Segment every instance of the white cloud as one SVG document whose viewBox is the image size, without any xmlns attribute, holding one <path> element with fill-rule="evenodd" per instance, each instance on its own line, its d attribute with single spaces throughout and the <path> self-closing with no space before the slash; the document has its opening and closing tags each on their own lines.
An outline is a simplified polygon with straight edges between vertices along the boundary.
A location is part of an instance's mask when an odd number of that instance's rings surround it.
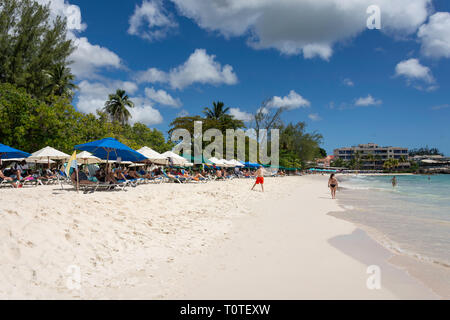
<svg viewBox="0 0 450 320">
<path fill-rule="evenodd" d="M 313 114 L 309 114 L 308 116 L 310 120 L 315 121 L 319 121 L 323 119 L 318 115 L 320 114 L 314 113 Z"/>
<path fill-rule="evenodd" d="M 382 104 L 382 100 L 380 100 L 374 99 L 370 94 L 366 97 L 362 97 L 358 98 L 355 102 L 355 106 L 369 106 L 378 105 Z"/>
<path fill-rule="evenodd" d="M 344 86 L 345 85 L 349 87 L 353 87 L 354 86 L 354 82 L 350 79 L 348 78 L 347 78 L 343 79 Z"/>
<path fill-rule="evenodd" d="M 91 113 L 96 114 L 96 110 L 103 109 L 105 103 L 109 95 L 113 93 L 119 88 L 126 90 L 129 95 L 133 95 L 138 89 L 137 85 L 132 82 L 115 81 L 97 82 L 91 82 L 84 80 L 79 84 L 80 92 L 79 90 L 78 102 L 76 105 L 78 110 L 85 113 Z M 158 110 L 153 108 L 152 104 L 148 99 L 140 97 L 131 97 L 129 98 L 135 103 L 135 107 L 129 109 L 132 116 L 129 123 L 141 122 L 147 125 L 154 125 L 162 122 L 162 117 Z"/>
<path fill-rule="evenodd" d="M 159 124 L 163 121 L 163 117 L 157 109 L 153 108 L 152 104 L 147 99 L 139 97 L 135 97 L 130 99 L 135 103 L 135 107 L 130 109 L 131 116 L 130 123 L 133 124 L 137 122 L 140 122 L 148 126 Z"/>
<path fill-rule="evenodd" d="M 414 58 L 410 58 L 412 59 L 405 60 L 398 63 L 395 69 L 395 76 L 404 76 L 408 81 L 415 80 L 422 80 L 428 83 L 433 83 L 434 79 L 431 72 L 429 68 L 420 64 L 419 60 Z"/>
<path fill-rule="evenodd" d="M 429 18 L 429 23 L 422 25 L 419 29 L 418 36 L 422 43 L 422 53 L 426 56 L 437 58 L 450 58 L 450 12 L 437 12 Z"/>
<path fill-rule="evenodd" d="M 78 77 L 83 79 L 95 77 L 99 69 L 104 67 L 119 68 L 121 67 L 121 60 L 118 55 L 106 48 L 96 45 L 92 45 L 86 37 L 76 38 L 72 39 L 76 49 L 69 58 L 73 62 L 71 66 L 72 72 Z"/>
<path fill-rule="evenodd" d="M 117 89 L 122 89 L 126 91 L 129 95 L 135 93 L 138 89 L 136 84 L 132 82 L 115 81 L 101 82 L 91 82 L 84 80 L 78 84 L 79 88 L 79 93 L 77 107 L 79 111 L 86 113 L 91 113 L 95 114 L 97 109 L 103 109 L 105 102 L 108 98 L 109 94 L 113 94 Z"/>
<path fill-rule="evenodd" d="M 140 6 L 136 5 L 135 10 L 129 21 L 130 25 L 128 31 L 129 34 L 139 36 L 150 41 L 159 40 L 165 37 L 173 29 L 177 28 L 178 25 L 171 14 L 164 9 L 163 4 L 161 0 L 152 0 L 148 1 L 144 0 Z"/>
<path fill-rule="evenodd" d="M 283 97 L 274 96 L 267 104 L 268 107 L 275 108 L 285 108 L 289 110 L 295 109 L 303 107 L 310 107 L 311 103 L 293 90 L 291 90 L 289 94 L 287 96 Z"/>
<path fill-rule="evenodd" d="M 243 111 L 242 111 L 238 108 L 230 108 L 229 112 L 232 116 L 238 120 L 241 120 L 245 122 L 249 122 L 253 120 L 254 118 L 254 116 L 250 113 Z"/>
<path fill-rule="evenodd" d="M 156 90 L 153 88 L 146 88 L 145 90 L 145 94 L 149 99 L 162 105 L 169 106 L 177 108 L 181 106 L 182 104 L 180 100 L 178 99 L 173 98 L 170 94 L 163 90 Z"/>
<path fill-rule="evenodd" d="M 37 0 L 38 3 L 42 5 L 49 5 L 51 13 L 52 19 L 54 19 L 59 15 L 67 18 L 67 26 L 68 30 L 73 31 L 82 31 L 86 29 L 86 24 L 82 22 L 81 11 L 79 6 L 70 4 L 64 0 Z"/>
<path fill-rule="evenodd" d="M 78 34 L 86 29 L 86 25 L 82 20 L 81 10 L 79 6 L 70 4 L 67 0 L 37 0 L 41 5 L 49 5 L 50 11 L 50 18 L 54 19 L 58 16 L 67 17 L 67 38 L 73 41 L 73 44 L 76 48 L 69 58 L 73 62 L 70 66 L 74 75 L 81 79 L 92 78 L 97 76 L 98 70 L 105 67 L 116 68 L 121 68 L 121 60 L 118 55 L 106 48 L 97 45 L 91 44 L 86 37 L 79 37 Z"/>
<path fill-rule="evenodd" d="M 215 61 L 215 55 L 208 55 L 205 49 L 196 49 L 184 64 L 172 69 L 168 73 L 155 68 L 151 68 L 146 71 L 137 73 L 136 80 L 140 83 L 154 83 L 156 82 L 169 83 L 172 88 L 177 89 L 182 89 L 196 83 L 219 85 L 222 84 L 232 85 L 237 83 L 237 77 L 233 70 L 232 66 L 228 65 L 222 66 L 219 62 Z"/>
<path fill-rule="evenodd" d="M 354 0 L 350 1 L 334 0 L 250 0 L 246 1 L 238 0 L 172 0 L 177 6 L 179 14 L 195 20 L 198 25 L 206 30 L 218 32 L 226 37 L 247 37 L 247 41 L 250 46 L 257 49 L 263 49 L 274 48 L 285 54 L 292 55 L 303 54 L 305 58 L 319 57 L 326 60 L 330 58 L 333 52 L 333 47 L 336 43 L 348 40 L 367 30 L 367 20 L 369 16 L 366 11 L 370 5 L 377 5 L 381 8 L 382 18 L 382 27 L 381 31 L 387 34 L 400 35 L 410 34 L 416 32 L 417 28 L 424 23 L 428 15 L 432 0 Z"/>
</svg>

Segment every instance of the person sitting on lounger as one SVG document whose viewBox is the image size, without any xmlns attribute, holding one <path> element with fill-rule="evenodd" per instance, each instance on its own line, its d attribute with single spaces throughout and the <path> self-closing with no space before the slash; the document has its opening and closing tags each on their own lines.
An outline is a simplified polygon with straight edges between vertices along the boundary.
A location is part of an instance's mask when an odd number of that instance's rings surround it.
<svg viewBox="0 0 450 320">
<path fill-rule="evenodd" d="M 216 170 L 216 178 L 219 179 L 223 179 L 222 171 L 220 170 Z"/>
<path fill-rule="evenodd" d="M 88 185 L 97 184 L 94 182 L 89 180 L 88 176 L 82 171 L 79 171 L 78 174 L 79 185 Z M 71 180 L 76 184 L 77 180 L 77 174 L 76 170 L 74 170 L 71 176 Z"/>
<path fill-rule="evenodd" d="M 2 170 L 0 168 L 0 181 L 4 180 L 12 183 L 12 184 L 16 189 L 19 185 L 19 182 L 18 181 L 14 182 L 16 180 L 11 177 L 5 176 Z"/>
</svg>

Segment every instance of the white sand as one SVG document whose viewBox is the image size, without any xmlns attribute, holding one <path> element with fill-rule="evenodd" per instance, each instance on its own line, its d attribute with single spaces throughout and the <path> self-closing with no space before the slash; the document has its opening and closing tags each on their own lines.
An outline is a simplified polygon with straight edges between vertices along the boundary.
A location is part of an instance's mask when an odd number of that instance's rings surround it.
<svg viewBox="0 0 450 320">
<path fill-rule="evenodd" d="M 331 299 L 355 299 L 437 298 L 433 293 L 418 282 L 387 263 L 389 253 L 366 236 L 360 234 L 353 224 L 329 216 L 326 212 L 340 210 L 336 202 L 329 199 L 325 176 L 266 179 L 266 193 L 248 191 L 253 180 L 241 180 L 183 185 L 171 184 L 138 186 L 125 192 L 99 192 L 87 195 L 70 191 L 63 191 L 57 186 L 50 186 L 12 190 L 0 190 L 0 298 L 51 299 L 218 299 Z M 369 290 L 366 285 L 368 265 L 379 265 L 382 273 L 382 290 Z M 72 265 L 79 267 L 81 272 L 81 289 L 68 290 L 66 283 L 70 276 L 67 268 Z"/>
</svg>

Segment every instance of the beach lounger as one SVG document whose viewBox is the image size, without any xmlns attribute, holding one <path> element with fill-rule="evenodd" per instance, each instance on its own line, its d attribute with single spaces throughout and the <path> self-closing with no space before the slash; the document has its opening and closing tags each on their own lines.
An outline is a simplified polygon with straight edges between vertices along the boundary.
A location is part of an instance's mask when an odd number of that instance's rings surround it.
<svg viewBox="0 0 450 320">
<path fill-rule="evenodd" d="M 0 178 L 0 188 L 3 187 L 9 187 L 14 188 L 14 184 L 18 181 L 10 181 L 4 180 Z"/>
<path fill-rule="evenodd" d="M 179 183 L 183 183 L 179 178 L 175 177 L 175 178 L 168 176 L 164 170 L 162 170 L 162 172 L 164 176 L 167 180 L 168 182 Z"/>
</svg>

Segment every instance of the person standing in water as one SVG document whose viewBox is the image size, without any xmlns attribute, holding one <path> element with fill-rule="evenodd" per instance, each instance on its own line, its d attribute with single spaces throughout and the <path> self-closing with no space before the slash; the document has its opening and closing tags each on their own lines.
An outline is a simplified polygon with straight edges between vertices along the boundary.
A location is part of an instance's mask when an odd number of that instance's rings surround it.
<svg viewBox="0 0 450 320">
<path fill-rule="evenodd" d="M 391 181 L 392 183 L 393 188 L 395 188 L 397 185 L 397 181 L 396 176 L 394 176 Z"/>
<path fill-rule="evenodd" d="M 251 190 L 252 191 L 253 191 L 256 185 L 260 184 L 262 189 L 262 192 L 264 192 L 264 170 L 262 166 L 259 166 L 259 167 L 255 174 L 256 176 L 256 181 Z"/>
<path fill-rule="evenodd" d="M 328 182 L 328 187 L 329 187 L 331 191 L 332 199 L 336 199 L 336 193 L 338 186 L 338 181 L 335 176 L 335 174 L 331 174 L 331 175 Z"/>
</svg>

